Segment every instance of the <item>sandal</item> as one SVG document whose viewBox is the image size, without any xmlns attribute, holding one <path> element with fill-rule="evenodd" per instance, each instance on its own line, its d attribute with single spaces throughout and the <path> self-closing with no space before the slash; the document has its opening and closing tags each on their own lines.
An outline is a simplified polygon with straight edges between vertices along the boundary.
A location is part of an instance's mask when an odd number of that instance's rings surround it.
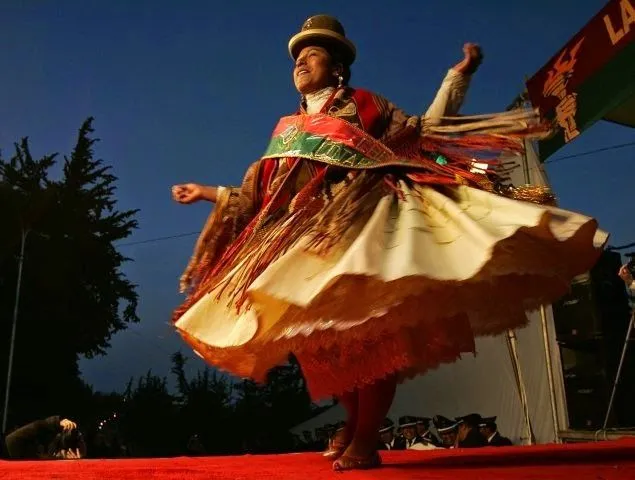
<svg viewBox="0 0 635 480">
<path fill-rule="evenodd" d="M 376 468 L 380 466 L 382 462 L 379 453 L 376 451 L 367 457 L 354 457 L 346 455 L 343 455 L 333 463 L 333 470 L 339 472 L 356 469 L 362 470 Z"/>
<path fill-rule="evenodd" d="M 335 460 L 341 457 L 348 445 L 341 443 L 343 444 L 335 444 L 331 446 L 326 450 L 322 454 L 322 456 L 329 460 Z"/>
</svg>

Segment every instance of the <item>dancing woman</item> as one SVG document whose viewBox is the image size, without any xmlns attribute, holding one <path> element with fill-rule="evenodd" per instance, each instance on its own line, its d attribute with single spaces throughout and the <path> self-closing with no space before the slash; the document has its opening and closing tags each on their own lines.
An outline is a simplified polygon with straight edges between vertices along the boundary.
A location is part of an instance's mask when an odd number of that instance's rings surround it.
<svg viewBox="0 0 635 480">
<path fill-rule="evenodd" d="M 173 197 L 182 204 L 204 199 L 216 203 L 199 239 L 180 286 L 189 293 L 186 302 L 174 313 L 175 328 L 200 356 L 218 368 L 263 382 L 269 370 L 293 353 L 301 365 L 312 399 L 335 396 L 347 411 L 346 429 L 325 455 L 337 470 L 378 467 L 377 433 L 393 400 L 397 383 L 474 351 L 474 336 L 494 335 L 526 324 L 525 311 L 558 298 L 566 291 L 572 278 L 593 266 L 607 237 L 592 219 L 547 205 L 554 199 L 543 189 L 505 185 L 504 177 L 474 167 L 474 163 L 491 163 L 503 155 L 520 153 L 524 138 L 538 138 L 549 133 L 532 112 L 520 111 L 472 117 L 455 117 L 472 74 L 481 60 L 477 47 L 466 45 L 466 58 L 449 73 L 429 111 L 423 116 L 408 115 L 380 96 L 348 85 L 356 50 L 336 18 L 320 15 L 309 18 L 288 44 L 294 62 L 293 80 L 303 99 L 299 113 L 280 119 L 264 156 L 248 168 L 241 187 L 204 187 L 190 183 L 173 187 Z"/>
</svg>

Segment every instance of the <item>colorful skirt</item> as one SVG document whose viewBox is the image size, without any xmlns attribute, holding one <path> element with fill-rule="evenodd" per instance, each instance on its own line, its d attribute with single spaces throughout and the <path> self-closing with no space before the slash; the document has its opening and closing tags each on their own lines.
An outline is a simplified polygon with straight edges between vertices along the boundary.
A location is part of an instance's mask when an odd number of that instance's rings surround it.
<svg viewBox="0 0 635 480">
<path fill-rule="evenodd" d="M 366 208 L 358 210 L 326 254 L 315 249 L 315 235 L 306 229 L 246 287 L 246 303 L 239 308 L 232 293 L 246 277 L 241 272 L 250 263 L 249 252 L 239 259 L 214 290 L 202 296 L 175 323 L 177 330 L 201 357 L 216 367 L 242 377 L 265 381 L 268 371 L 294 354 L 301 364 L 311 396 L 315 400 L 359 389 L 391 374 L 406 379 L 475 351 L 475 336 L 494 335 L 526 325 L 526 312 L 550 303 L 565 294 L 573 277 L 589 270 L 597 260 L 608 235 L 599 230 L 595 220 L 567 210 L 518 201 L 467 186 L 437 187 L 399 183 L 397 192 L 379 189 L 365 198 Z"/>
</svg>

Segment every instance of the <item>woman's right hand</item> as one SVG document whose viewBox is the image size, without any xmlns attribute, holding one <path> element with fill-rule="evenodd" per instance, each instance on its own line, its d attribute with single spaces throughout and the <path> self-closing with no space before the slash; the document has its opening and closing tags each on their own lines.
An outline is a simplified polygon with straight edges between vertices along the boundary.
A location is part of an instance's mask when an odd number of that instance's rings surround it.
<svg viewBox="0 0 635 480">
<path fill-rule="evenodd" d="M 172 187 L 172 198 L 177 202 L 183 204 L 189 204 L 194 203 L 201 200 L 205 198 L 204 193 L 205 187 L 201 185 L 193 183 L 184 184 L 176 185 Z"/>
</svg>

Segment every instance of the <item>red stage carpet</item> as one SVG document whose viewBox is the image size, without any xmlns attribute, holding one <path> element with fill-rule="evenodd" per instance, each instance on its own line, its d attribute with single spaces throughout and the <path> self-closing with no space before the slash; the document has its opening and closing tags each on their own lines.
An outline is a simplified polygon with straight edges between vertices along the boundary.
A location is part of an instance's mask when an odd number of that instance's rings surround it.
<svg viewBox="0 0 635 480">
<path fill-rule="evenodd" d="M 424 479 L 437 480 L 515 480 L 519 479 L 580 480 L 616 480 L 635 479 L 635 439 L 606 442 L 526 447 L 490 448 L 473 450 L 407 451 L 384 453 L 384 466 L 378 470 L 337 473 L 331 471 L 330 464 L 318 455 L 309 453 L 272 456 L 213 457 L 197 458 L 61 461 L 47 462 L 0 462 L 0 478 L 15 480 L 62 480 L 67 479 L 98 480 L 123 479 L 244 480 L 277 479 L 307 480 L 342 478 L 348 480 L 369 479 L 408 480 Z"/>
</svg>

